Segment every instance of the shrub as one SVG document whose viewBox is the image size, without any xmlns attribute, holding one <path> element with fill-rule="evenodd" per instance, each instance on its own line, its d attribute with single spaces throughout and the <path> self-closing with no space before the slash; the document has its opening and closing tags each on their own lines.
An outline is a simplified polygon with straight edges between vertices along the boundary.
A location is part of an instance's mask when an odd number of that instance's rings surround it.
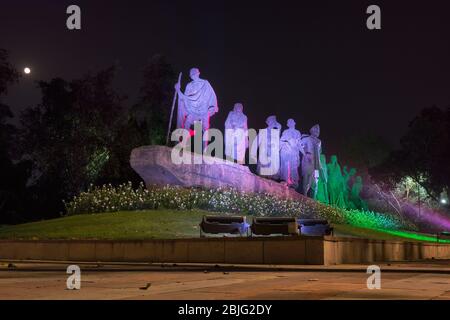
<svg viewBox="0 0 450 320">
<path fill-rule="evenodd" d="M 414 227 L 403 221 L 398 217 L 392 215 L 354 210 L 344 210 L 324 205 L 307 198 L 299 200 L 291 200 L 283 199 L 267 194 L 244 193 L 232 188 L 204 189 L 196 188 L 184 188 L 175 186 L 155 187 L 148 189 L 141 183 L 137 189 L 133 189 L 132 184 L 128 183 L 114 187 L 110 184 L 99 187 L 90 187 L 88 191 L 82 193 L 64 205 L 68 215 L 124 211 L 158 209 L 162 208 L 180 210 L 202 209 L 216 212 L 231 213 L 259 216 L 293 216 L 305 218 L 315 218 L 326 219 L 334 223 L 345 223 L 358 226 L 372 228 L 399 229 L 414 229 Z"/>
</svg>

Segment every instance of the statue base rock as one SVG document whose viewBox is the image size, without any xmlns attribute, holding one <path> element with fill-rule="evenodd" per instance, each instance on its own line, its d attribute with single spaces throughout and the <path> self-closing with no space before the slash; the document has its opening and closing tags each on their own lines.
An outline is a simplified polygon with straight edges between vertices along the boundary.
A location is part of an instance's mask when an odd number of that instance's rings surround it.
<svg viewBox="0 0 450 320">
<path fill-rule="evenodd" d="M 283 184 L 256 175 L 251 172 L 248 167 L 225 160 L 217 159 L 213 160 L 217 163 L 211 164 L 174 164 L 171 159 L 171 155 L 172 149 L 165 146 L 144 146 L 133 149 L 130 158 L 130 165 L 140 176 L 145 181 L 147 188 L 153 185 L 175 185 L 187 187 L 217 188 L 224 187 L 230 187 L 238 190 L 242 192 L 255 193 L 267 193 L 285 199 L 311 200 L 307 198 Z M 196 154 L 195 157 L 203 157 Z M 190 155 L 194 157 L 194 153 Z"/>
</svg>

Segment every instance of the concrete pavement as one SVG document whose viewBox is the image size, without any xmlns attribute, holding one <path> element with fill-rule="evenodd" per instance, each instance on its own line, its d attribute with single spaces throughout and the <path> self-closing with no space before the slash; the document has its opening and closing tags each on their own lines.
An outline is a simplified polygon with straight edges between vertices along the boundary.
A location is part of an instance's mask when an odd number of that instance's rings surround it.
<svg viewBox="0 0 450 320">
<path fill-rule="evenodd" d="M 180 299 L 252 299 L 256 300 L 275 299 L 444 299 L 450 300 L 450 261 L 433 261 L 429 262 L 381 264 L 381 290 L 367 290 L 366 282 L 369 275 L 365 271 L 368 266 L 360 265 L 318 266 L 273 266 L 205 265 L 117 264 L 99 265 L 95 263 L 79 264 L 82 271 L 81 278 L 81 290 L 66 290 L 66 267 L 70 264 L 40 262 L 30 263 L 2 261 L 0 265 L 0 299 Z"/>
</svg>

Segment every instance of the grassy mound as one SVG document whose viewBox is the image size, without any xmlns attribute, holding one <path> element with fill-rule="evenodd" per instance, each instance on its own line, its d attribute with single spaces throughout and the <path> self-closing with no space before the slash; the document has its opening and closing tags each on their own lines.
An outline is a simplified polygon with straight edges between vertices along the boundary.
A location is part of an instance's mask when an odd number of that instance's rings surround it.
<svg viewBox="0 0 450 320">
<path fill-rule="evenodd" d="M 164 210 L 130 211 L 125 211 L 109 213 L 77 215 L 64 217 L 56 219 L 13 226 L 0 226 L 0 239 L 28 239 L 35 240 L 58 239 L 95 239 L 102 240 L 106 239 L 115 240 L 156 239 L 195 238 L 199 237 L 199 224 L 203 215 L 215 213 L 199 210 Z M 389 230 L 362 228 L 348 225 L 334 224 L 336 235 L 385 240 L 435 241 L 433 235 L 424 235 L 411 232 L 400 232 Z"/>
<path fill-rule="evenodd" d="M 138 211 L 91 214 L 72 216 L 38 222 L 24 224 L 13 226 L 0 226 L 0 239 L 112 239 L 117 240 L 182 238 L 199 236 L 199 229 L 198 225 L 203 215 L 208 213 L 201 211 L 148 210 L 150 211 Z"/>
</svg>

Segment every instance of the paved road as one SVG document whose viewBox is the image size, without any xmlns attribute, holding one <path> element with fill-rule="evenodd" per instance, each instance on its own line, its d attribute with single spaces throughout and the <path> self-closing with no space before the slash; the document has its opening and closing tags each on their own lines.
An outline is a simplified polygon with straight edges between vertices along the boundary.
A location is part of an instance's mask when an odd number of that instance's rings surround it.
<svg viewBox="0 0 450 320">
<path fill-rule="evenodd" d="M 378 290 L 367 290 L 366 281 L 368 276 L 365 272 L 366 266 L 354 265 L 332 267 L 248 266 L 236 266 L 220 267 L 208 265 L 151 265 L 146 264 L 116 265 L 80 264 L 82 272 L 81 290 L 66 290 L 66 264 L 32 263 L 0 263 L 0 299 L 223 299 L 399 299 L 450 299 L 450 262 L 446 262 L 397 264 L 382 265 L 382 288 Z"/>
</svg>

